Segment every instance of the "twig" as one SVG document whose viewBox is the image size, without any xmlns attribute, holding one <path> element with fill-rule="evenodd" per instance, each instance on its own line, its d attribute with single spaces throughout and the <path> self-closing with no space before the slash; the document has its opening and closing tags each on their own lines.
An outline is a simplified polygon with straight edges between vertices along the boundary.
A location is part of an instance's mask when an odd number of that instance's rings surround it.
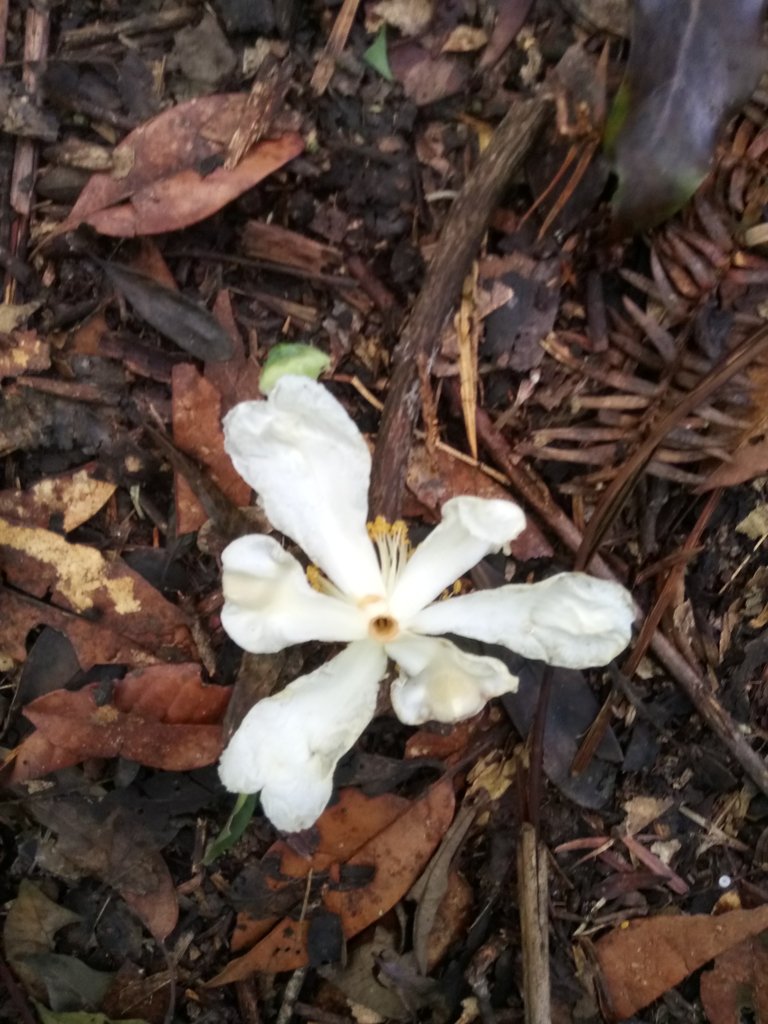
<svg viewBox="0 0 768 1024">
<path fill-rule="evenodd" d="M 62 49 L 74 49 L 120 37 L 177 29 L 194 20 L 200 13 L 200 7 L 177 7 L 155 13 L 142 14 L 135 17 L 113 22 L 98 22 L 75 29 L 66 30 L 61 33 L 60 42 Z"/>
<path fill-rule="evenodd" d="M 394 368 L 382 418 L 374 460 L 370 493 L 371 511 L 393 521 L 399 515 L 407 465 L 419 406 L 419 384 L 417 370 L 420 358 L 430 364 L 447 317 L 460 297 L 461 286 L 481 241 L 491 215 L 509 179 L 522 162 L 550 113 L 550 102 L 544 96 L 513 106 L 500 124 L 452 206 L 422 288 L 394 353 Z"/>
<path fill-rule="evenodd" d="M 345 47 L 359 4 L 361 0 L 343 0 L 342 7 L 338 14 L 322 54 L 313 73 L 310 83 L 312 88 L 317 95 L 321 95 L 326 91 L 334 72 L 337 60 Z"/>
<path fill-rule="evenodd" d="M 285 989 L 282 1003 L 276 1020 L 276 1024 L 288 1024 L 294 1013 L 294 1008 L 303 985 L 308 968 L 304 967 L 294 971 L 289 980 Z"/>
<path fill-rule="evenodd" d="M 551 1009 L 548 930 L 548 895 L 547 854 L 544 845 L 537 840 L 535 829 L 528 823 L 523 823 L 521 829 L 518 850 L 518 898 L 520 910 L 521 937 L 523 960 L 523 998 L 526 1024 L 552 1024 Z"/>
</svg>

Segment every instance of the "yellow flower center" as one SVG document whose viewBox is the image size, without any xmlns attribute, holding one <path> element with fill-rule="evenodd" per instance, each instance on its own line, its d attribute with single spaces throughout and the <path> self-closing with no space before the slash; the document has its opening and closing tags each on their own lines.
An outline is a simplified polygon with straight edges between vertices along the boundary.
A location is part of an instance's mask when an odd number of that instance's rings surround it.
<svg viewBox="0 0 768 1024">
<path fill-rule="evenodd" d="M 381 569 L 384 594 L 370 594 L 358 599 L 356 603 L 365 617 L 369 636 L 380 643 L 388 643 L 395 639 L 400 631 L 400 624 L 390 613 L 387 598 L 391 593 L 411 553 L 407 527 L 401 519 L 391 524 L 382 517 L 377 517 L 375 521 L 367 524 L 368 532 L 376 550 Z M 310 565 L 307 569 L 307 577 L 310 584 L 317 591 L 348 601 L 351 597 L 343 594 L 323 574 L 316 565 Z"/>
</svg>

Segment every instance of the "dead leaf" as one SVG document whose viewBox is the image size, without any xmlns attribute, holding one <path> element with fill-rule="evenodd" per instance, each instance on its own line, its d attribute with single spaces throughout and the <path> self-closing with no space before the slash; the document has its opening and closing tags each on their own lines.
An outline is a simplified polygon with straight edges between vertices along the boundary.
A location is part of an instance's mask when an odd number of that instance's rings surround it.
<svg viewBox="0 0 768 1024">
<path fill-rule="evenodd" d="M 496 64 L 522 28 L 533 0 L 498 0 L 496 17 L 487 48 L 481 57 L 478 66 L 478 70 L 483 70 Z"/>
<path fill-rule="evenodd" d="M 25 525 L 47 528 L 59 524 L 66 534 L 89 520 L 105 505 L 116 489 L 116 485 L 96 478 L 94 474 L 97 468 L 96 463 L 89 463 L 76 470 L 42 480 L 25 491 L 17 490 L 0 491 L 0 514 L 23 521 Z"/>
<path fill-rule="evenodd" d="M 48 898 L 36 884 L 27 879 L 21 879 L 17 896 L 8 910 L 3 929 L 3 942 L 6 955 L 28 991 L 39 997 L 45 995 L 45 988 L 33 967 L 25 963 L 25 958 L 31 955 L 48 952 L 53 949 L 55 935 L 61 928 L 81 920 L 79 915 Z"/>
<path fill-rule="evenodd" d="M 768 928 L 768 905 L 751 910 L 741 910 L 713 917 L 704 915 L 663 915 L 641 920 L 628 921 L 598 941 L 594 946 L 600 973 L 599 978 L 611 1019 L 621 1020 L 632 1016 L 708 962 L 736 945 Z"/>
<path fill-rule="evenodd" d="M 415 496 L 438 520 L 442 507 L 451 497 L 468 495 L 491 499 L 510 500 L 509 492 L 479 468 L 464 462 L 439 449 L 429 452 L 424 444 L 415 444 L 409 460 L 406 482 L 409 489 Z M 513 556 L 524 561 L 552 556 L 553 549 L 537 525 L 529 517 L 524 532 L 509 544 Z"/>
<path fill-rule="evenodd" d="M 46 370 L 50 367 L 50 347 L 48 343 L 39 338 L 35 331 L 20 331 L 10 334 L 0 331 L 0 379 L 7 377 L 16 377 L 25 373 Z"/>
<path fill-rule="evenodd" d="M 440 908 L 447 893 L 451 865 L 475 820 L 478 810 L 476 806 L 463 805 L 441 842 L 440 846 L 423 874 L 411 891 L 411 897 L 417 901 L 413 942 L 417 963 L 421 972 L 426 976 L 435 964 L 430 962 L 430 946 Z M 431 950 L 434 956 L 434 944 Z"/>
<path fill-rule="evenodd" d="M 178 230 L 205 219 L 298 155 L 304 147 L 299 134 L 289 132 L 278 138 L 259 142 L 231 171 L 221 166 L 228 144 L 241 119 L 248 97 L 244 94 L 223 94 L 193 99 L 163 112 L 131 133 L 116 148 L 115 157 L 130 164 L 130 170 L 121 177 L 103 173 L 95 174 L 85 186 L 70 214 L 56 233 L 69 231 L 85 222 L 103 234 L 120 237 L 129 237 Z"/>
<path fill-rule="evenodd" d="M 381 917 L 403 897 L 426 865 L 453 818 L 454 799 L 452 782 L 444 780 L 431 787 L 422 798 L 409 803 L 399 816 L 346 860 L 345 873 L 354 875 L 354 869 L 374 869 L 373 879 L 358 888 L 334 887 L 339 880 L 338 869 L 331 871 L 331 882 L 322 896 L 322 912 L 339 915 L 344 936 L 350 938 Z M 230 962 L 208 985 L 217 986 L 240 980 L 257 970 L 276 972 L 295 969 L 309 962 L 307 945 L 310 919 L 297 920 L 285 918 L 244 956 Z"/>
<path fill-rule="evenodd" d="M 294 886 L 295 881 L 304 879 L 311 871 L 315 874 L 326 871 L 333 863 L 343 861 L 356 853 L 376 835 L 395 821 L 410 805 L 406 799 L 390 793 L 368 798 L 359 790 L 350 788 L 341 790 L 337 802 L 327 809 L 313 828 L 312 833 L 316 840 L 310 856 L 300 856 L 287 841 L 281 840 L 271 846 L 262 860 L 266 884 L 270 893 L 279 893 Z M 253 913 L 243 913 L 239 915 L 232 941 L 233 952 L 249 947 L 264 936 L 280 918 L 274 915 L 258 919 L 255 908 Z"/>
<path fill-rule="evenodd" d="M 214 315 L 232 339 L 233 355 L 224 363 L 207 363 L 203 375 L 216 389 L 220 395 L 222 417 L 239 401 L 252 400 L 260 397 L 259 387 L 260 367 L 255 355 L 255 338 L 252 344 L 251 353 L 247 353 L 236 322 L 229 292 L 223 289 L 217 296 L 213 308 Z"/>
<path fill-rule="evenodd" d="M 713 470 L 701 486 L 700 491 L 707 491 L 717 487 L 732 487 L 749 481 L 768 472 L 768 439 L 752 443 L 745 444 L 736 450 L 729 461 L 723 463 Z"/>
<path fill-rule="evenodd" d="M 172 397 L 173 439 L 178 448 L 207 467 L 213 480 L 235 507 L 248 506 L 251 496 L 251 488 L 238 474 L 225 451 L 221 423 L 221 397 L 214 385 L 199 374 L 192 364 L 178 364 L 172 372 Z M 177 524 L 178 534 L 195 532 L 207 521 L 208 516 L 187 482 L 180 474 L 175 473 Z"/>
<path fill-rule="evenodd" d="M 45 607 L 17 609 L 16 617 L 31 623 L 43 622 L 66 633 L 72 641 L 84 669 L 95 663 L 82 647 L 83 631 L 76 628 L 77 618 L 135 642 L 142 652 L 148 642 L 151 653 L 145 661 L 174 660 L 194 652 L 184 612 L 168 601 L 143 578 L 117 558 L 107 559 L 95 548 L 69 542 L 58 534 L 45 529 L 21 524 L 7 517 L 0 517 L 0 556 L 7 581 L 34 598 L 41 599 L 49 595 L 52 607 L 50 615 Z M 28 631 L 14 634 L 5 621 L 0 620 L 0 640 L 7 642 L 9 649 L 18 651 Z M 116 651 L 124 647 L 116 640 L 112 645 Z M 71 614 L 56 616 L 56 608 Z M 127 662 L 132 665 L 137 658 L 130 657 Z"/>
<path fill-rule="evenodd" d="M 419 106 L 430 104 L 462 91 L 469 77 L 469 69 L 460 58 L 452 55 L 443 55 L 435 56 L 416 42 L 405 42 L 391 46 L 389 54 L 390 66 L 393 74 L 400 83 L 409 99 Z"/>
<path fill-rule="evenodd" d="M 459 53 L 472 52 L 481 48 L 489 41 L 486 31 L 481 27 L 462 24 L 455 27 L 451 32 L 441 48 L 441 53 Z"/>
<path fill-rule="evenodd" d="M 98 260 L 99 264 L 113 284 L 124 296 L 134 310 L 141 318 L 182 349 L 202 361 L 209 362 L 225 361 L 232 356 L 232 340 L 204 305 L 168 286 L 161 284 L 144 274 L 113 262 Z"/>
<path fill-rule="evenodd" d="M 371 12 L 375 19 L 380 19 L 387 24 L 396 28 L 405 36 L 417 36 L 424 32 L 432 20 L 434 13 L 434 0 L 379 0 L 374 5 Z"/>
<path fill-rule="evenodd" d="M 701 1001 L 710 1024 L 738 1024 L 742 1021 L 752 1019 L 759 1024 L 764 1024 L 768 1019 L 768 932 L 763 932 L 736 946 L 717 957 L 712 969 L 703 972 L 700 981 Z"/>
<path fill-rule="evenodd" d="M 115 685 L 111 702 L 98 704 L 99 684 L 90 685 L 78 691 L 56 690 L 33 701 L 22 711 L 38 730 L 19 745 L 11 782 L 25 781 L 92 757 L 108 758 L 122 756 L 144 765 L 171 771 L 189 771 L 215 762 L 223 749 L 222 721 L 232 688 L 205 685 L 200 679 L 200 667 L 195 664 L 155 666 L 130 673 Z"/>
<path fill-rule="evenodd" d="M 38 795 L 26 802 L 26 810 L 38 821 L 58 835 L 55 850 L 59 858 L 78 874 L 97 877 L 117 890 L 125 901 L 141 919 L 156 940 L 163 941 L 177 924 L 178 905 L 175 887 L 168 868 L 137 817 L 123 808 L 113 810 L 105 817 L 97 804 L 83 797 L 70 795 L 62 798 L 42 798 Z"/>
</svg>

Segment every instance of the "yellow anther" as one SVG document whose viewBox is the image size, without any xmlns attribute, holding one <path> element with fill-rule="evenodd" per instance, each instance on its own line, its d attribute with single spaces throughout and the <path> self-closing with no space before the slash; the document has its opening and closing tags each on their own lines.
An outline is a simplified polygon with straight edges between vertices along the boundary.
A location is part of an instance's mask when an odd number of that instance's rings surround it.
<svg viewBox="0 0 768 1024">
<path fill-rule="evenodd" d="M 383 516 L 377 516 L 375 520 L 367 523 L 367 528 L 370 539 L 374 542 L 377 542 L 389 535 L 390 529 L 390 525 Z"/>
<path fill-rule="evenodd" d="M 308 582 L 313 589 L 319 592 L 324 592 L 324 578 L 319 568 L 314 564 L 309 564 L 306 569 L 306 574 Z"/>
</svg>

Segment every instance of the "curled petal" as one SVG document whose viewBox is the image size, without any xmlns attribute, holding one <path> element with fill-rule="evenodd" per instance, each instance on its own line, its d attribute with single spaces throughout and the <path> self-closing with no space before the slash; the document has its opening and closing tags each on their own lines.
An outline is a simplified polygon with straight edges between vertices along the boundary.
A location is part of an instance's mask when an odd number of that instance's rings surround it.
<svg viewBox="0 0 768 1024">
<path fill-rule="evenodd" d="M 391 601 L 392 613 L 402 622 L 408 622 L 411 616 L 422 609 L 488 554 L 497 551 L 520 534 L 525 526 L 525 518 L 521 509 L 511 501 L 485 499 L 474 497 L 458 497 L 450 500 L 443 505 L 441 522 L 411 556 L 394 590 Z"/>
<path fill-rule="evenodd" d="M 438 602 L 420 612 L 412 622 L 411 628 L 429 634 L 454 633 L 485 642 L 503 645 L 527 658 L 541 660 L 555 666 L 579 669 L 607 664 L 629 644 L 635 613 L 631 596 L 621 585 L 579 573 L 563 573 L 533 585 L 510 585 Z"/>
<path fill-rule="evenodd" d="M 354 744 L 373 716 L 376 705 L 378 684 L 386 668 L 386 656 L 380 645 L 365 641 L 351 645 L 335 658 L 315 671 L 294 681 L 278 694 L 261 701 L 250 710 L 224 750 L 219 767 L 220 778 L 229 791 L 247 793 L 260 792 L 263 811 L 277 828 L 290 833 L 310 827 L 322 813 L 332 793 L 334 771 L 338 761 Z"/>
<path fill-rule="evenodd" d="M 365 620 L 355 606 L 338 598 L 319 593 L 310 586 L 301 565 L 272 538 L 262 535 L 249 535 L 236 540 L 225 549 L 222 556 L 224 604 L 221 615 L 222 625 L 229 636 L 242 648 L 253 653 L 272 653 L 294 644 L 310 640 L 346 642 L 364 638 L 366 634 Z"/>
<path fill-rule="evenodd" d="M 450 723 L 469 718 L 480 712 L 489 699 L 517 689 L 518 681 L 501 661 L 496 658 L 472 655 L 464 652 L 448 640 L 406 634 L 387 646 L 387 653 L 398 665 L 401 674 L 391 687 L 392 704 L 398 718 L 405 724 L 415 725 L 430 721 Z"/>
<path fill-rule="evenodd" d="M 366 529 L 370 455 L 360 432 L 337 400 L 322 385 L 307 378 L 288 375 L 278 380 L 266 401 L 244 402 L 234 407 L 224 420 L 225 447 L 237 471 L 257 492 L 272 526 L 293 539 L 344 593 L 357 597 L 383 593 L 380 569 Z"/>
</svg>

